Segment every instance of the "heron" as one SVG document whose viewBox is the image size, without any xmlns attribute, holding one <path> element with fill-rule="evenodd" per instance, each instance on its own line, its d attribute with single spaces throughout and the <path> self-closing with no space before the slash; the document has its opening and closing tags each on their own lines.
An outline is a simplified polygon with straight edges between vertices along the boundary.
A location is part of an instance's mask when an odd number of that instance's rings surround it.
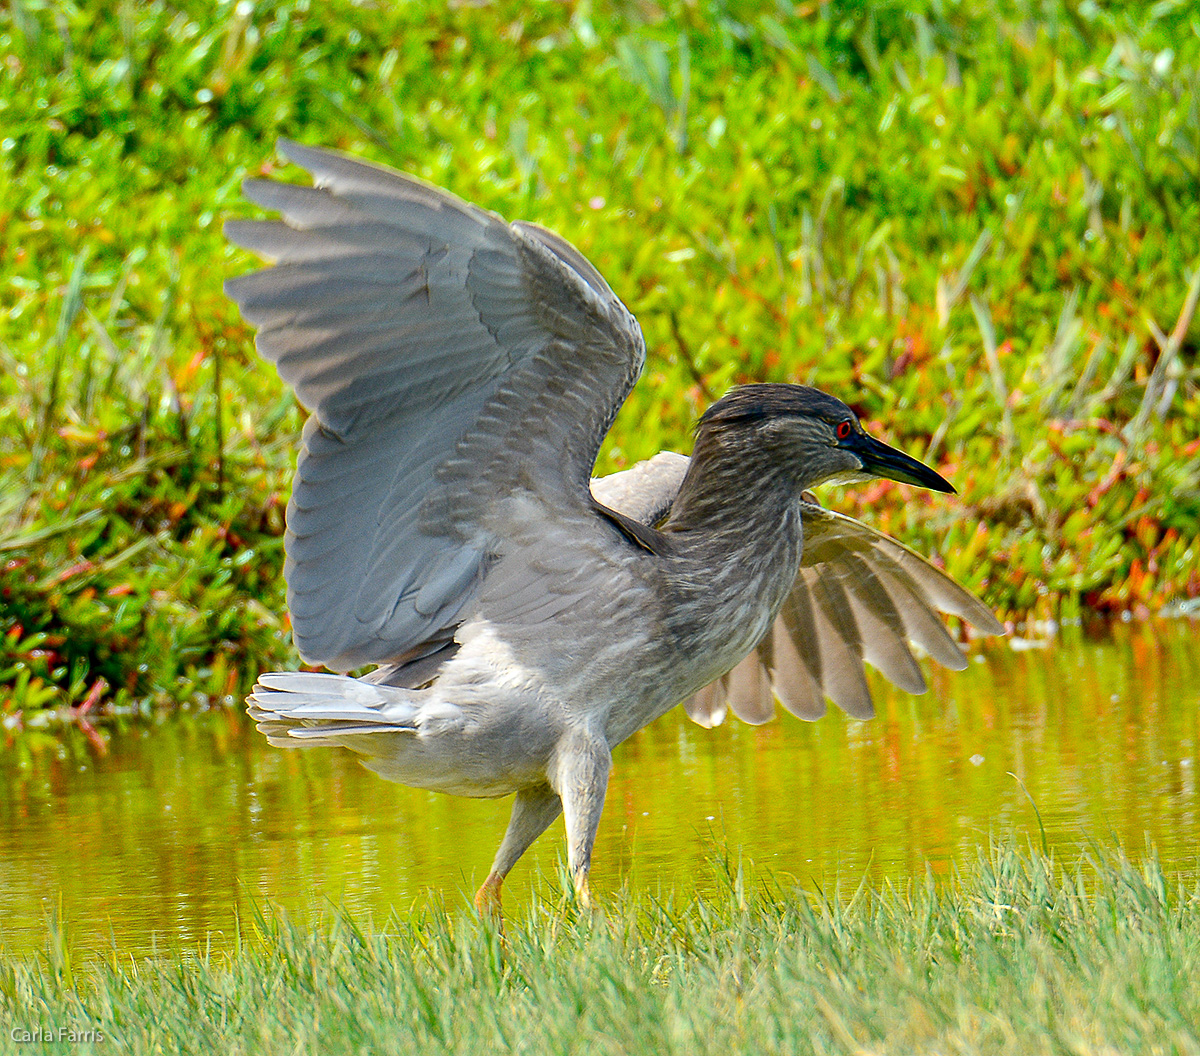
<svg viewBox="0 0 1200 1056">
<path fill-rule="evenodd" d="M 295 645 L 305 663 L 328 670 L 262 673 L 247 700 L 249 714 L 274 746 L 343 746 L 384 779 L 467 797 L 514 797 L 508 828 L 475 900 L 480 910 L 500 914 L 502 882 L 531 843 L 562 813 L 571 886 L 580 904 L 590 905 L 589 872 L 615 746 L 680 704 L 702 725 L 715 725 L 728 711 L 753 724 L 771 719 L 776 703 L 806 720 L 824 714 L 827 697 L 857 719 L 874 714 L 863 662 L 911 693 L 926 689 L 910 641 L 949 669 L 965 667 L 964 652 L 937 613 L 955 615 L 987 635 L 1003 630 L 987 606 L 907 546 L 814 501 L 812 487 L 881 477 L 947 493 L 955 489 L 932 468 L 869 435 L 845 402 L 811 387 L 780 383 L 740 385 L 712 404 L 698 421 L 691 457 L 667 451 L 622 472 L 592 480 L 599 447 L 642 370 L 646 346 L 638 323 L 594 266 L 564 238 L 534 223 L 507 221 L 411 176 L 325 150 L 281 140 L 280 153 L 312 176 L 312 185 L 254 179 L 243 184 L 246 197 L 281 219 L 226 222 L 227 237 L 272 265 L 226 282 L 225 290 L 257 331 L 256 346 L 308 410 L 285 524 L 287 603 Z"/>
</svg>

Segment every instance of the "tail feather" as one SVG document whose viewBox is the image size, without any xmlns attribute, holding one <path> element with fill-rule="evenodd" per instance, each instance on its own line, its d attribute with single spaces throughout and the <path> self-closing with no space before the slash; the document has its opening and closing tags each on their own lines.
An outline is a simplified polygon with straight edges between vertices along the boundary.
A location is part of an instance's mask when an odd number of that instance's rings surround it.
<svg viewBox="0 0 1200 1056">
<path fill-rule="evenodd" d="M 273 672 L 260 675 L 247 701 L 247 712 L 272 745 L 293 747 L 342 744 L 343 737 L 382 732 L 416 732 L 421 705 L 411 691 L 367 682 L 341 675 L 307 672 Z"/>
<path fill-rule="evenodd" d="M 293 728 L 288 732 L 291 737 L 307 742 L 325 739 L 344 737 L 348 735 L 362 735 L 383 732 L 395 732 L 402 729 L 407 732 L 412 732 L 412 727 L 399 727 L 376 724 L 365 725 L 345 724 L 331 724 L 327 726 L 313 727 L 302 726 Z M 342 743 L 330 739 L 329 743 Z"/>
</svg>

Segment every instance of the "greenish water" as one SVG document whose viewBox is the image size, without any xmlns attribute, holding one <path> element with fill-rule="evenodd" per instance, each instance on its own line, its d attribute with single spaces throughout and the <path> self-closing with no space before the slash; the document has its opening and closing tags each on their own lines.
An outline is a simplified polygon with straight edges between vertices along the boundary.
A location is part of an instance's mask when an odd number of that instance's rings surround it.
<svg viewBox="0 0 1200 1056">
<path fill-rule="evenodd" d="M 1178 621 L 1115 627 L 1092 641 L 1075 630 L 1045 648 L 1016 650 L 1003 643 L 984 642 L 965 673 L 930 669 L 930 692 L 914 699 L 874 680 L 878 717 L 864 724 L 833 714 L 812 725 L 787 717 L 754 729 L 733 721 L 707 732 L 675 712 L 618 748 L 597 845 L 592 888 L 604 899 L 623 887 L 683 893 L 713 889 L 714 854 L 723 849 L 788 882 L 850 891 L 862 879 L 903 881 L 970 861 L 990 834 L 1041 844 L 1035 802 L 1051 849 L 1071 862 L 1093 846 L 1121 846 L 1134 858 L 1153 846 L 1169 874 L 1200 874 L 1200 625 Z M 79 733 L 60 751 L 29 751 L 29 734 L 0 753 L 0 946 L 14 952 L 43 948 L 49 920 L 62 919 L 75 950 L 141 955 L 157 948 L 227 946 L 257 905 L 279 906 L 302 919 L 334 902 L 365 918 L 430 904 L 463 907 L 485 875 L 507 820 L 508 801 L 466 801 L 387 784 L 363 770 L 346 753 L 271 749 L 238 712 L 179 715 L 154 727 L 107 733 L 104 752 Z M 552 890 L 563 843 L 560 820 L 516 868 L 504 892 L 510 913 Z"/>
</svg>

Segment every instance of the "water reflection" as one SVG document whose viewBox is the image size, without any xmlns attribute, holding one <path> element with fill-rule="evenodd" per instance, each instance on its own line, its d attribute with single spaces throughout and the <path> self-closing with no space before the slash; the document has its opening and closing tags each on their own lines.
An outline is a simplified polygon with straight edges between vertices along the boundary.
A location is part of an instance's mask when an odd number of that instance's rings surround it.
<svg viewBox="0 0 1200 1056">
<path fill-rule="evenodd" d="M 1195 784 L 1200 717 L 1200 647 L 1194 622 L 1118 627 L 1101 642 L 1068 637 L 1049 649 L 1018 652 L 988 642 L 965 673 L 929 669 L 930 693 L 915 699 L 873 680 L 879 716 L 867 724 L 832 715 L 813 725 L 789 717 L 756 729 L 732 721 L 713 731 L 698 729 L 677 712 L 618 749 L 596 851 L 592 888 L 603 896 L 624 884 L 685 893 L 712 888 L 714 844 L 802 885 L 855 885 L 863 875 L 901 880 L 969 860 L 990 832 L 1040 840 L 1032 799 L 1056 853 L 1072 861 L 1092 842 L 1140 854 L 1151 843 L 1170 872 L 1200 874 L 1200 795 Z M 61 910 L 76 949 L 141 954 L 166 946 L 225 945 L 256 903 L 279 905 L 301 918 L 331 901 L 376 918 L 434 901 L 463 906 L 484 876 L 507 821 L 508 802 L 460 800 L 387 784 L 363 770 L 345 752 L 273 750 L 233 711 L 176 717 L 153 728 L 113 733 L 102 757 L 76 736 L 65 753 L 32 752 L 29 739 L 7 748 L 0 763 L 0 945 L 13 952 L 42 947 L 48 917 Z M 505 892 L 515 912 L 554 876 L 562 845 L 561 820 L 518 865 Z"/>
</svg>

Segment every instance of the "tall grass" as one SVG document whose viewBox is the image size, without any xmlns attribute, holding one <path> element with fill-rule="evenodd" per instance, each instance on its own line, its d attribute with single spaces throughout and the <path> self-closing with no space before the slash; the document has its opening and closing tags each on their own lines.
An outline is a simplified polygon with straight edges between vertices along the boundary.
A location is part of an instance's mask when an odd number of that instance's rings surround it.
<svg viewBox="0 0 1200 1056">
<path fill-rule="evenodd" d="M 99 1030 L 102 1044 L 46 1044 L 43 1051 L 414 1053 L 879 1053 L 1200 1053 L 1200 890 L 1166 881 L 1152 859 L 1139 867 L 1112 855 L 1066 867 L 1036 853 L 995 845 L 954 881 L 875 890 L 852 885 L 817 899 L 724 863 L 725 888 L 717 897 L 679 904 L 669 896 L 620 899 L 592 918 L 553 894 L 502 935 L 486 922 L 434 907 L 376 925 L 333 911 L 312 930 L 267 912 L 245 924 L 243 943 L 229 955 L 174 951 L 158 960 L 74 963 L 62 930 L 52 932 L 40 962 L 0 959 L 0 1050 L 7 1050 L 9 1024 Z"/>
</svg>

